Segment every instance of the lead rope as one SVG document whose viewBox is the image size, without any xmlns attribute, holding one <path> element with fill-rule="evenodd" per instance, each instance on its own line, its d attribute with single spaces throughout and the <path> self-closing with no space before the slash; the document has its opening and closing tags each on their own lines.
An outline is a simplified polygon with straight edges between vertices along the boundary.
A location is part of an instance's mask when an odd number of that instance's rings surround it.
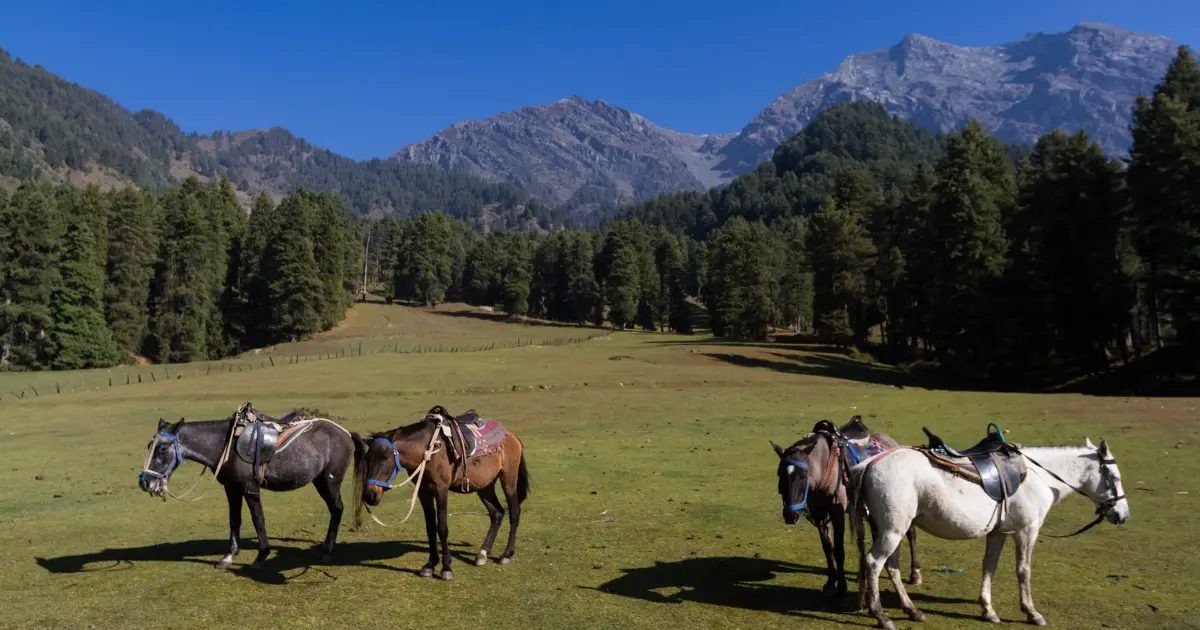
<svg viewBox="0 0 1200 630">
<path fill-rule="evenodd" d="M 424 454 L 422 462 L 412 474 L 401 483 L 392 486 L 392 488 L 402 487 L 416 476 L 413 493 L 408 513 L 401 523 L 407 522 L 414 510 L 426 466 L 431 461 L 431 457 L 442 450 L 436 447 L 441 433 L 435 430 L 434 436 Z M 369 506 L 364 505 L 373 521 L 384 527 L 389 527 L 374 515 Z"/>
<path fill-rule="evenodd" d="M 164 477 L 163 482 L 163 489 L 166 495 L 176 500 L 186 502 L 196 502 L 202 499 L 206 494 L 200 496 L 194 499 L 186 499 L 196 487 L 209 467 L 204 466 L 201 473 L 188 489 L 182 495 L 177 496 L 170 492 L 169 487 L 169 483 Z M 143 473 L 148 472 L 155 473 L 150 468 L 150 464 L 153 458 L 154 449 L 159 440 L 157 434 L 154 441 L 149 447 L 146 461 L 143 467 Z M 176 448 L 180 449 L 181 447 L 176 440 Z M 180 451 L 180 457 L 183 452 Z"/>
</svg>

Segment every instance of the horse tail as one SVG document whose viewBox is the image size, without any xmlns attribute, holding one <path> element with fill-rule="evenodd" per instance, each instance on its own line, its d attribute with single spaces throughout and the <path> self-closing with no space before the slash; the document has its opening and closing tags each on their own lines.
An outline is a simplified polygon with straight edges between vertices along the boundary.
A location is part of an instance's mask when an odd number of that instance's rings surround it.
<svg viewBox="0 0 1200 630">
<path fill-rule="evenodd" d="M 849 469 L 848 498 L 849 507 L 848 514 L 851 532 L 857 535 L 861 545 L 863 540 L 864 504 L 864 490 L 866 473 L 869 469 L 868 463 L 862 463 Z"/>
<path fill-rule="evenodd" d="M 365 507 L 363 500 L 363 489 L 366 483 L 367 469 L 365 462 L 365 458 L 367 451 L 367 445 L 357 433 L 351 432 L 351 437 L 354 443 L 354 485 L 352 493 L 352 503 L 354 514 L 354 526 L 351 531 L 358 531 L 362 526 Z"/>
<path fill-rule="evenodd" d="M 519 504 L 524 502 L 530 491 L 530 477 L 526 463 L 523 447 L 522 442 L 522 451 L 519 463 L 517 486 L 517 499 Z"/>
</svg>

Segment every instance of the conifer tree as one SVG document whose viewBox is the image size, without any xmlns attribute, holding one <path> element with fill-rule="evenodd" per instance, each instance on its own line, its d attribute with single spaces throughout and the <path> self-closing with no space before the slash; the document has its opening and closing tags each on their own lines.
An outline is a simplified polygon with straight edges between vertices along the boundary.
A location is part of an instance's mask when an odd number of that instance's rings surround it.
<svg viewBox="0 0 1200 630">
<path fill-rule="evenodd" d="M 603 302 L 600 298 L 594 266 L 594 260 L 596 256 L 596 248 L 591 233 L 575 233 L 569 240 L 565 263 L 567 282 L 567 292 L 566 299 L 569 306 L 568 320 L 580 323 L 602 319 Z"/>
<path fill-rule="evenodd" d="M 187 362 L 208 359 L 213 346 L 221 346 L 221 341 L 209 339 L 213 332 L 220 336 L 221 326 L 213 326 L 214 319 L 220 323 L 218 300 L 223 288 L 224 270 L 222 264 L 225 252 L 214 237 L 214 231 L 219 236 L 221 231 L 205 198 L 204 191 L 195 180 L 190 180 L 164 197 L 159 259 L 151 292 L 151 316 L 146 351 L 147 356 L 158 362 Z"/>
<path fill-rule="evenodd" d="M 781 321 L 792 326 L 798 332 L 813 325 L 813 275 L 809 267 L 807 248 L 808 231 L 806 221 L 800 217 L 791 217 L 782 221 L 774 230 L 778 236 L 780 251 L 779 305 Z"/>
<path fill-rule="evenodd" d="M 302 339 L 323 329 L 322 317 L 325 312 L 325 288 L 315 256 L 312 232 L 318 210 L 310 196 L 297 194 L 284 199 L 276 209 L 274 220 L 276 231 L 268 241 L 263 257 L 262 272 L 266 286 L 270 316 L 269 321 L 269 340 L 275 342 Z"/>
<path fill-rule="evenodd" d="M 94 255 L 95 241 L 87 222 L 81 221 L 76 225 L 69 226 L 65 238 L 60 270 L 61 280 L 51 296 L 50 308 L 52 321 L 48 331 L 46 349 L 51 369 L 87 369 L 113 366 L 118 360 L 117 347 L 104 319 L 103 302 L 103 272 Z"/>
<path fill-rule="evenodd" d="M 779 317 L 779 311 L 776 301 L 778 294 L 778 271 L 775 267 L 775 250 L 770 245 L 773 239 L 768 229 L 760 223 L 750 223 L 740 217 L 735 217 L 714 233 L 709 258 L 709 275 L 705 298 L 714 334 L 722 337 L 764 340 Z"/>
<path fill-rule="evenodd" d="M 943 360 L 956 359 L 973 362 L 975 366 L 985 366 L 999 331 L 997 318 L 999 295 L 995 290 L 1006 265 L 1009 244 L 1003 227 L 1006 216 L 1014 206 L 1016 189 L 1012 165 L 999 143 L 987 133 L 977 121 L 971 120 L 966 128 L 950 137 L 946 157 L 938 163 L 930 236 L 939 245 L 931 260 L 934 273 L 930 288 L 930 312 L 937 350 Z"/>
<path fill-rule="evenodd" d="M 1200 304 L 1200 290 L 1193 272 L 1200 257 L 1200 182 L 1200 68 L 1190 49 L 1182 46 L 1151 98 L 1139 97 L 1134 109 L 1128 179 L 1134 216 L 1137 248 L 1147 263 L 1146 290 L 1151 322 L 1150 335 L 1154 341 L 1161 341 L 1161 328 L 1166 314 L 1170 313 L 1180 336 L 1193 339 L 1187 343 L 1200 343 L 1200 321 L 1193 324 L 1194 306 Z"/>
<path fill-rule="evenodd" d="M 532 275 L 532 262 L 529 249 L 522 235 L 514 233 L 506 233 L 502 241 L 503 245 L 500 254 L 503 260 L 501 278 L 503 308 L 510 316 L 523 316 L 528 312 Z"/>
<path fill-rule="evenodd" d="M 871 290 L 870 271 L 873 267 L 876 250 L 867 230 L 861 213 L 842 207 L 831 198 L 813 218 L 808 248 L 811 254 L 811 266 L 813 270 L 813 310 L 819 332 L 843 345 L 852 340 L 858 343 L 866 342 L 869 324 L 867 311 Z"/>
<path fill-rule="evenodd" d="M 345 286 L 347 279 L 346 263 L 350 257 L 348 253 L 350 246 L 347 241 L 349 217 L 340 198 L 327 193 L 313 194 L 311 202 L 315 209 L 312 236 L 313 254 L 317 264 L 323 289 L 322 293 L 321 330 L 328 329 L 341 322 L 351 301 Z"/>
<path fill-rule="evenodd" d="M 108 216 L 109 239 L 105 246 L 107 253 L 104 295 L 104 315 L 115 341 L 121 349 L 127 352 L 136 352 L 140 350 L 147 334 L 148 326 L 150 287 L 159 253 L 159 211 L 157 199 L 154 195 L 127 188 L 110 193 L 108 201 Z"/>
<path fill-rule="evenodd" d="M 608 306 L 608 319 L 618 329 L 623 329 L 633 324 L 637 315 L 638 300 L 641 294 L 640 281 L 642 277 L 641 268 L 641 257 L 637 249 L 636 228 L 633 224 L 626 222 L 619 222 L 612 225 L 605 238 L 604 246 L 598 258 L 598 276 L 603 283 L 605 300 Z"/>
<path fill-rule="evenodd" d="M 35 370 L 45 367 L 49 361 L 45 346 L 45 338 L 51 324 L 50 297 L 60 283 L 59 264 L 65 223 L 56 201 L 55 189 L 45 184 L 26 183 L 20 186 L 0 215 L 0 367 Z"/>
</svg>

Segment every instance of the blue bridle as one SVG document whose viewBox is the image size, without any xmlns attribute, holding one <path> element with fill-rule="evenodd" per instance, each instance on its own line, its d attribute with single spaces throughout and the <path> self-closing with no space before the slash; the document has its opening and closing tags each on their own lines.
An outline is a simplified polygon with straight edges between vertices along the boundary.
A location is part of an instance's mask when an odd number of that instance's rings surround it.
<svg viewBox="0 0 1200 630">
<path fill-rule="evenodd" d="M 382 482 L 372 479 L 367 479 L 367 484 L 380 487 L 386 489 L 391 489 L 394 481 L 402 468 L 400 463 L 398 450 L 394 443 L 387 439 L 382 437 L 377 437 L 372 440 L 372 443 L 377 442 L 381 442 L 387 445 L 391 448 L 395 466 L 387 482 Z"/>
<path fill-rule="evenodd" d="M 784 507 L 785 511 L 795 511 L 799 512 L 806 510 L 807 501 L 807 497 L 809 490 L 810 482 L 806 473 L 804 494 L 800 503 Z M 808 471 L 810 467 L 804 462 L 788 459 L 783 461 L 784 464 Z"/>
<path fill-rule="evenodd" d="M 172 434 L 159 432 L 155 437 L 164 439 L 172 443 L 174 450 L 174 457 L 170 462 L 167 469 L 162 473 L 151 470 L 147 467 L 139 476 L 139 483 L 144 482 L 147 475 L 160 479 L 167 479 L 174 469 L 183 463 L 184 459 L 179 441 L 178 436 Z"/>
</svg>

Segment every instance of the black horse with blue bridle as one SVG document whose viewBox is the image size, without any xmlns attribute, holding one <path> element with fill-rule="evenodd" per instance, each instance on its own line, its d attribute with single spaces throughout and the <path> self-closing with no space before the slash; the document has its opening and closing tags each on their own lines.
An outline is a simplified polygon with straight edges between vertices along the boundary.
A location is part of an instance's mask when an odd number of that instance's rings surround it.
<svg viewBox="0 0 1200 630">
<path fill-rule="evenodd" d="M 278 420 L 259 413 L 247 402 L 230 419 L 170 424 L 160 419 L 156 432 L 148 446 L 149 454 L 139 478 L 139 487 L 151 495 L 164 498 L 173 496 L 167 488 L 172 474 L 186 461 L 194 461 L 213 471 L 216 479 L 224 488 L 229 508 L 230 544 L 228 553 L 216 564 L 217 568 L 228 568 L 238 552 L 243 501 L 248 505 L 258 538 L 258 555 L 250 567 L 257 568 L 269 556 L 269 547 L 260 495 L 261 489 L 279 492 L 294 490 L 312 484 L 328 507 L 330 518 L 326 537 L 321 547 L 325 560 L 333 551 L 343 512 L 341 484 L 355 454 L 355 442 L 361 443 L 360 439 L 329 419 L 288 417 Z"/>
</svg>

